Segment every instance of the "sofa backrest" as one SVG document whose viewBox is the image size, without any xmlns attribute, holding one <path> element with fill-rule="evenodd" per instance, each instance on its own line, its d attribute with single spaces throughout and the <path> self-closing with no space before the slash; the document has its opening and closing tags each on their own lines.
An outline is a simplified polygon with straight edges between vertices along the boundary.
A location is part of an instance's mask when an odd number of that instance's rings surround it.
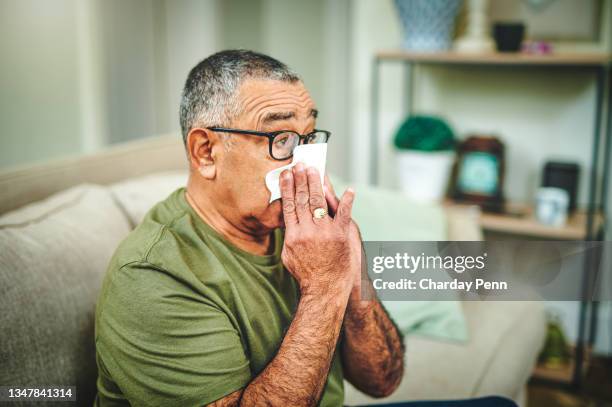
<svg viewBox="0 0 612 407">
<path fill-rule="evenodd" d="M 40 200 L 71 187 L 85 183 L 108 185 L 130 178 L 163 171 L 187 170 L 188 166 L 181 135 L 176 134 L 155 137 L 151 137 L 110 147 L 94 154 L 59 160 L 37 165 L 30 165 L 22 168 L 0 171 L 0 214 L 19 208 L 26 204 Z"/>
</svg>

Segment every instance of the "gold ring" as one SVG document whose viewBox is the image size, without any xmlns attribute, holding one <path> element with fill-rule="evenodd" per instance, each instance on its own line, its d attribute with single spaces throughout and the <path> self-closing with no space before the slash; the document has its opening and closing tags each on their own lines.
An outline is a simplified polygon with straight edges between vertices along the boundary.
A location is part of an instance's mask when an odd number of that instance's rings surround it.
<svg viewBox="0 0 612 407">
<path fill-rule="evenodd" d="M 313 219 L 321 219 L 325 217 L 328 213 L 327 209 L 320 207 L 313 210 Z"/>
</svg>

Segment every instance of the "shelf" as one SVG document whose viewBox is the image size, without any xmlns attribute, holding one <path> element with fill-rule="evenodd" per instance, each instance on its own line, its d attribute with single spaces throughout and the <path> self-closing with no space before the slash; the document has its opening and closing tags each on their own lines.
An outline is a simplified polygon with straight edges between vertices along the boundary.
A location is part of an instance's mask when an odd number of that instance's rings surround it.
<svg viewBox="0 0 612 407">
<path fill-rule="evenodd" d="M 520 53 L 492 53 L 476 54 L 451 52 L 434 52 L 430 53 L 403 51 L 398 50 L 391 50 L 387 51 L 381 51 L 376 54 L 376 58 L 380 60 L 393 60 L 429 64 L 463 64 L 486 65 L 533 65 L 556 66 L 605 66 L 610 64 L 612 60 L 612 54 L 608 53 L 563 53 L 543 55 Z"/>
<path fill-rule="evenodd" d="M 612 53 L 567 53 L 559 52 L 548 55 L 538 55 L 522 53 L 495 53 L 474 54 L 450 52 L 432 53 L 409 52 L 404 50 L 384 50 L 375 54 L 372 69 L 372 80 L 370 92 L 371 111 L 370 116 L 370 153 L 371 161 L 369 179 L 372 184 L 379 184 L 379 152 L 380 148 L 379 121 L 381 114 L 381 94 L 380 77 L 384 63 L 402 63 L 405 73 L 405 82 L 402 86 L 402 93 L 407 102 L 407 113 L 412 114 L 411 96 L 414 89 L 414 73 L 411 65 L 432 65 L 452 67 L 466 66 L 477 67 L 509 67 L 503 71 L 512 72 L 513 68 L 532 69 L 566 69 L 593 71 L 595 87 L 594 115 L 597 119 L 593 126 L 592 151 L 590 165 L 596 166 L 599 152 L 610 148 L 610 137 L 604 137 L 603 143 L 595 144 L 603 134 L 608 135 L 611 129 L 607 125 L 612 114 L 612 98 L 607 104 L 604 96 L 612 97 L 612 92 L 605 92 L 612 75 Z M 529 205 L 522 205 L 522 209 L 511 209 L 505 214 L 482 213 L 479 217 L 479 226 L 486 232 L 528 237 L 544 240 L 584 240 L 587 236 L 587 215 L 584 210 L 573 213 L 564 227 L 553 227 L 540 224 L 534 219 L 533 210 Z M 576 361 L 561 372 L 548 369 L 537 369 L 534 377 L 544 377 L 552 381 L 569 383 L 571 379 L 572 386 L 580 386 L 582 379 L 578 367 L 582 366 L 585 358 L 583 352 L 576 352 Z M 578 338 L 584 338 L 575 345 L 579 350 L 584 350 L 586 343 L 592 343 L 597 332 L 593 329 L 587 332 L 587 318 L 594 325 L 598 317 L 598 309 L 588 302 L 582 301 L 579 306 Z M 594 200 L 598 189 L 605 189 L 603 183 L 608 177 L 602 177 L 601 186 L 594 174 L 597 172 L 592 170 L 589 179 L 589 205 L 597 204 Z M 593 236 L 598 238 L 606 220 L 601 212 L 596 212 L 593 221 Z M 584 282 L 592 278 L 590 269 L 585 265 L 582 270 Z M 610 163 L 608 155 L 604 155 L 602 173 L 607 174 Z M 593 147 L 598 146 L 600 150 Z"/>
<path fill-rule="evenodd" d="M 569 216 L 566 225 L 559 227 L 550 226 L 539 223 L 535 218 L 532 206 L 523 204 L 507 204 L 503 214 L 484 212 L 480 213 L 479 222 L 482 229 L 486 232 L 492 232 L 533 237 L 544 239 L 565 240 L 581 240 L 586 239 L 587 213 L 583 210 L 577 210 Z M 597 231 L 604 225 L 604 216 L 601 212 L 595 213 L 594 226 L 594 230 Z M 465 206 L 467 205 L 448 201 L 445 205 L 454 206 Z"/>
</svg>

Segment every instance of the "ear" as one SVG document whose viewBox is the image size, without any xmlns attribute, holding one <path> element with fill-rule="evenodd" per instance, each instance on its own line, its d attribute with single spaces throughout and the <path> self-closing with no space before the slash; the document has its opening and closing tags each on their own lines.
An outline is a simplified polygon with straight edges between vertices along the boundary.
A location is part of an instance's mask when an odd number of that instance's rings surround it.
<svg viewBox="0 0 612 407">
<path fill-rule="evenodd" d="M 198 172 L 205 178 L 211 180 L 215 178 L 216 174 L 215 152 L 213 148 L 219 140 L 215 133 L 207 129 L 195 128 L 189 132 L 187 139 L 187 148 L 189 157 L 190 167 Z"/>
</svg>

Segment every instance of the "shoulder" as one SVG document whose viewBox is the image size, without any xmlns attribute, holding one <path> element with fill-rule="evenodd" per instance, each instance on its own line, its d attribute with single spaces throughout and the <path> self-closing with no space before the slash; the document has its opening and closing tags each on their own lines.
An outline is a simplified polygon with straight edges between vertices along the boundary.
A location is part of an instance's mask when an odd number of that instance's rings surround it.
<svg viewBox="0 0 612 407">
<path fill-rule="evenodd" d="M 104 303 L 110 294 L 116 299 L 120 299 L 121 295 L 126 295 L 125 301 L 137 301 L 141 298 L 152 300 L 166 290 L 174 292 L 199 290 L 202 283 L 188 270 L 190 266 L 185 260 L 182 252 L 188 249 L 187 238 L 183 235 L 191 233 L 186 227 L 177 227 L 177 224 L 190 224 L 189 213 L 180 205 L 176 203 L 177 195 L 183 191 L 179 189 L 164 200 L 155 205 L 145 216 L 141 222 L 119 245 L 109 263 L 100 293 L 99 302 Z"/>
<path fill-rule="evenodd" d="M 148 258 L 151 252 L 162 240 L 167 238 L 173 234 L 168 233 L 179 219 L 188 215 L 187 211 L 181 205 L 177 204 L 178 198 L 183 189 L 179 189 L 173 193 L 164 200 L 159 202 L 149 210 L 141 222 L 128 235 L 119 245 L 114 254 L 110 264 L 109 269 L 113 268 L 117 269 L 134 262 L 149 262 Z"/>
<path fill-rule="evenodd" d="M 99 299 L 100 304 L 107 302 L 107 297 L 111 296 L 115 301 L 120 300 L 129 303 L 144 299 L 150 302 L 158 301 L 160 295 L 167 295 L 191 293 L 202 298 L 211 296 L 211 290 L 208 286 L 221 279 L 228 279 L 223 262 L 214 255 L 205 236 L 201 236 L 194 224 L 193 214 L 186 208 L 186 204 L 181 201 L 183 190 L 179 189 L 164 200 L 155 205 L 145 216 L 141 223 L 123 240 L 116 250 L 107 269 Z"/>
</svg>

